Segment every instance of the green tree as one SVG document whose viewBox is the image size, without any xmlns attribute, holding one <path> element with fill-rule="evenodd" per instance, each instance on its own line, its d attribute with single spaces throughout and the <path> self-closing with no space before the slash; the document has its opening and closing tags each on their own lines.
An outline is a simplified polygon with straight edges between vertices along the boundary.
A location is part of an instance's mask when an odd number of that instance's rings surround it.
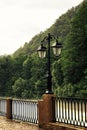
<svg viewBox="0 0 87 130">
<path fill-rule="evenodd" d="M 23 94 L 24 90 L 26 90 L 26 80 L 25 80 L 20 77 L 18 77 L 20 78 L 16 80 L 13 86 L 12 86 L 15 97 L 22 97 L 22 92 Z"/>
<path fill-rule="evenodd" d="M 61 86 L 63 82 L 63 74 L 61 64 L 61 59 L 58 60 L 53 63 L 53 66 L 52 74 L 53 78 L 53 87 L 55 90 L 55 87 Z"/>
<path fill-rule="evenodd" d="M 23 77 L 26 79 L 30 79 L 31 77 L 31 71 L 33 59 L 30 55 L 23 63 Z"/>
<path fill-rule="evenodd" d="M 46 63 L 46 59 L 41 59 L 37 57 L 39 56 L 35 55 L 34 54 L 33 59 L 31 71 L 31 77 L 29 81 L 30 82 L 32 87 L 33 87 L 33 91 L 40 94 L 40 96 L 43 92 L 44 94 L 43 89 L 45 92 L 46 86 L 46 76 L 47 68 Z"/>
<path fill-rule="evenodd" d="M 0 57 L 0 93 L 1 91 L 0 95 L 6 96 L 7 95 L 11 96 L 12 94 L 12 87 L 11 87 L 13 82 L 12 81 L 13 74 L 14 70 L 14 61 L 13 57 L 9 56 L 2 56 L 4 57 Z"/>
<path fill-rule="evenodd" d="M 84 76 L 84 72 L 87 67 L 87 1 L 84 1 L 80 6 L 80 7 L 76 13 L 75 17 L 73 19 L 72 24 L 72 28 L 70 33 L 68 37 L 67 38 L 66 42 L 64 46 L 64 49 L 62 57 L 62 67 L 64 78 L 64 83 L 66 84 L 71 83 L 72 85 L 79 84 L 79 82 L 83 79 L 85 75 Z M 76 87 L 75 92 L 78 91 L 78 87 L 77 89 Z M 82 86 L 80 86 L 79 91 L 81 87 Z"/>
<path fill-rule="evenodd" d="M 65 49 L 63 57 L 64 57 L 63 59 L 65 62 L 65 67 L 67 67 L 67 69 L 64 68 L 65 76 L 68 70 L 68 74 L 74 75 L 73 76 L 73 77 L 68 75 L 69 77 L 67 78 L 72 77 L 70 82 L 75 83 L 79 81 L 80 81 L 81 77 L 82 79 L 83 73 L 83 72 L 85 68 L 87 65 L 87 42 L 86 44 L 87 38 L 87 18 L 86 20 L 87 12 L 87 2 L 86 2 L 82 4 L 75 17 L 73 20 L 72 30 L 67 40 L 67 44 L 65 45 Z"/>
</svg>

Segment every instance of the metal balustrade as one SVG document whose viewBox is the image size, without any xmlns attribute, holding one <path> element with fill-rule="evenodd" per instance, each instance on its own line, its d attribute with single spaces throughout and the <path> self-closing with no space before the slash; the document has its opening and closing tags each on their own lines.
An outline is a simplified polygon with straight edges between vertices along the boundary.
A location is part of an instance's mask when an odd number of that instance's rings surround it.
<svg viewBox="0 0 87 130">
<path fill-rule="evenodd" d="M 32 123 L 36 123 L 37 124 L 38 123 L 37 114 L 37 104 L 38 106 L 37 101 L 27 100 L 21 100 L 13 99 L 12 102 L 12 115 L 13 119 L 15 119 L 25 121 Z"/>
<path fill-rule="evenodd" d="M 71 98 L 61 98 L 59 97 L 55 99 L 55 114 L 56 122 L 60 122 L 69 124 L 77 126 L 80 126 L 87 127 L 87 99 Z M 10 99 L 12 102 L 12 109 L 11 107 L 12 111 L 11 110 L 12 117 L 13 119 L 20 120 L 28 122 L 37 124 L 38 122 L 38 101 L 32 100 L 15 99 Z M 4 98 L 0 98 L 0 116 L 6 116 L 9 111 L 7 111 L 7 106 L 9 107 L 9 105 L 7 105 L 8 101 L 7 103 L 7 99 Z"/>
<path fill-rule="evenodd" d="M 70 124 L 73 124 L 74 125 L 87 127 L 87 99 L 70 98 L 62 98 L 58 97 L 57 99 L 56 97 L 55 104 L 55 113 L 56 121 L 59 122 Z"/>
<path fill-rule="evenodd" d="M 0 98 L 0 116 L 6 116 L 6 99 L 2 98 Z"/>
</svg>

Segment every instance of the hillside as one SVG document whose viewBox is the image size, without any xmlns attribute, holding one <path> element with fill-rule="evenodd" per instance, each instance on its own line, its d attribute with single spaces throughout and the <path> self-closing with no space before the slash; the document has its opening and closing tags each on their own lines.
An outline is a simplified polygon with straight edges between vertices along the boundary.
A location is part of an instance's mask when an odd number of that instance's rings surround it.
<svg viewBox="0 0 87 130">
<path fill-rule="evenodd" d="M 36 51 L 38 47 L 39 46 L 41 41 L 49 32 L 53 35 L 55 36 L 59 36 L 61 40 L 62 44 L 63 43 L 66 37 L 69 32 L 70 31 L 72 18 L 73 18 L 75 14 L 78 9 L 78 7 L 74 7 L 76 8 L 73 7 L 72 9 L 68 10 L 66 13 L 59 17 L 51 27 L 45 31 L 40 33 L 40 34 L 35 35 L 31 40 L 31 41 L 25 43 L 24 46 L 19 48 L 13 55 L 17 57 L 18 55 L 23 54 L 28 55 L 29 53 L 29 55 Z"/>
</svg>

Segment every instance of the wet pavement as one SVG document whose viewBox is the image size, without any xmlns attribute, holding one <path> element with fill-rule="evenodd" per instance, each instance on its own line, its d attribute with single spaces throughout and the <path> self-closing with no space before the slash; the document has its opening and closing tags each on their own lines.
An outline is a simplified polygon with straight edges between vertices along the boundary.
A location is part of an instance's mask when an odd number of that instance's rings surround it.
<svg viewBox="0 0 87 130">
<path fill-rule="evenodd" d="M 26 123 L 28 122 L 24 122 L 20 121 L 22 122 L 19 121 L 9 120 L 2 116 L 0 116 L 0 130 L 40 130 L 42 129 L 38 128 L 38 125 L 32 124 Z"/>
</svg>

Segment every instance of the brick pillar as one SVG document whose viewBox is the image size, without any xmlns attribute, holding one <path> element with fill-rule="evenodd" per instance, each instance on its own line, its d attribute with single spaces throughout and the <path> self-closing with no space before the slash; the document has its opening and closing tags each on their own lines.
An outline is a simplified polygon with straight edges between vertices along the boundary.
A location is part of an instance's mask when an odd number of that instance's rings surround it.
<svg viewBox="0 0 87 130">
<path fill-rule="evenodd" d="M 43 99 L 38 101 L 38 123 L 40 127 L 41 125 L 41 127 L 46 124 L 50 122 L 55 122 L 55 98 L 54 94 L 43 94 Z"/>
<path fill-rule="evenodd" d="M 11 98 L 7 98 L 6 103 L 7 107 L 6 105 L 6 115 L 7 119 L 12 119 L 12 99 Z"/>
</svg>

